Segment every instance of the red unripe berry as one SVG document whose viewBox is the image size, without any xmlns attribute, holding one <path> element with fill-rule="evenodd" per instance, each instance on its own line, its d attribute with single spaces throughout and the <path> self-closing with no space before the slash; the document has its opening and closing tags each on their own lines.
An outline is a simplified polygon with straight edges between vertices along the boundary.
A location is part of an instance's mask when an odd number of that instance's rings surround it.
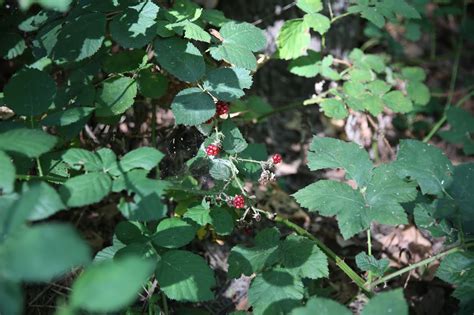
<svg viewBox="0 0 474 315">
<path fill-rule="evenodd" d="M 206 154 L 209 156 L 217 156 L 219 154 L 220 150 L 220 149 L 217 145 L 211 144 L 206 148 Z"/>
<path fill-rule="evenodd" d="M 216 112 L 218 116 L 220 116 L 228 113 L 229 111 L 229 104 L 225 102 L 221 101 L 218 101 L 216 104 Z"/>
<path fill-rule="evenodd" d="M 272 160 L 273 164 L 278 164 L 282 162 L 282 156 L 279 154 L 275 154 L 272 156 Z"/>
<path fill-rule="evenodd" d="M 238 209 L 246 207 L 245 206 L 245 200 L 243 196 L 241 195 L 235 195 L 232 201 L 233 206 Z"/>
</svg>

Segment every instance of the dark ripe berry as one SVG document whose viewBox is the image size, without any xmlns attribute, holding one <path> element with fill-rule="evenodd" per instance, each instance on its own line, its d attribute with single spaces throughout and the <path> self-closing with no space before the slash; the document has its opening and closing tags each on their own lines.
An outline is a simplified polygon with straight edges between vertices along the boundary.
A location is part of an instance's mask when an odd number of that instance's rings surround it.
<svg viewBox="0 0 474 315">
<path fill-rule="evenodd" d="M 245 200 L 243 196 L 241 195 L 235 195 L 232 201 L 233 206 L 238 209 L 246 207 L 245 206 Z"/>
<path fill-rule="evenodd" d="M 216 104 L 216 112 L 217 116 L 220 116 L 228 113 L 229 111 L 229 104 L 225 102 L 221 101 L 218 101 Z"/>
<path fill-rule="evenodd" d="M 217 156 L 219 154 L 220 150 L 220 149 L 217 145 L 212 144 L 208 146 L 207 146 L 206 150 L 206 154 L 209 156 Z"/>
<path fill-rule="evenodd" d="M 275 154 L 272 156 L 272 160 L 273 164 L 278 164 L 282 162 L 282 156 L 279 154 Z"/>
</svg>

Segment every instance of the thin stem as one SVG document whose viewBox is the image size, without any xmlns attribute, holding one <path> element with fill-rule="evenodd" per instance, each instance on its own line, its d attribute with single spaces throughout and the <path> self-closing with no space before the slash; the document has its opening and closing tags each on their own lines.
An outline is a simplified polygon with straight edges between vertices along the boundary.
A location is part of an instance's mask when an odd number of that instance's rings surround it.
<svg viewBox="0 0 474 315">
<path fill-rule="evenodd" d="M 353 14 L 350 12 L 346 12 L 346 13 L 339 15 L 335 17 L 330 20 L 331 24 L 332 24 L 338 20 L 343 18 L 347 16 Z"/>
<path fill-rule="evenodd" d="M 369 297 L 373 295 L 371 291 L 366 288 L 364 279 L 357 274 L 350 266 L 345 263 L 345 261 L 338 256 L 322 242 L 310 233 L 301 227 L 285 218 L 278 215 L 276 215 L 274 219 L 275 222 L 280 222 L 300 235 L 308 238 L 315 242 L 316 244 L 328 257 L 331 260 L 361 289 L 363 293 Z"/>
<path fill-rule="evenodd" d="M 370 226 L 369 229 L 367 231 L 367 237 L 368 255 L 371 256 L 372 256 L 372 248 L 371 235 L 371 231 Z M 368 272 L 367 283 L 370 287 L 370 285 L 372 282 L 372 273 L 370 270 Z"/>
<path fill-rule="evenodd" d="M 455 247 L 448 250 L 426 259 L 422 260 L 421 261 L 401 269 L 386 276 L 382 277 L 375 281 L 371 284 L 371 288 L 373 288 L 380 284 L 384 283 L 391 279 L 392 279 L 412 270 L 417 268 L 431 263 L 443 257 L 459 251 L 463 251 L 463 249 L 460 245 Z M 474 244 L 468 244 L 467 247 L 470 247 Z"/>
<path fill-rule="evenodd" d="M 162 301 L 163 307 L 163 311 L 165 315 L 168 315 L 169 314 L 169 310 L 166 296 L 165 296 L 164 292 L 161 292 Z"/>
<path fill-rule="evenodd" d="M 334 18 L 331 2 L 331 0 L 328 0 L 327 3 L 328 8 L 330 16 L 330 20 L 332 20 Z"/>
<path fill-rule="evenodd" d="M 64 183 L 67 179 L 59 177 L 52 176 L 46 175 L 47 176 L 40 175 L 42 176 L 26 175 L 16 175 L 16 179 L 28 181 L 37 179 L 40 180 L 44 180 L 55 183 Z"/>
</svg>

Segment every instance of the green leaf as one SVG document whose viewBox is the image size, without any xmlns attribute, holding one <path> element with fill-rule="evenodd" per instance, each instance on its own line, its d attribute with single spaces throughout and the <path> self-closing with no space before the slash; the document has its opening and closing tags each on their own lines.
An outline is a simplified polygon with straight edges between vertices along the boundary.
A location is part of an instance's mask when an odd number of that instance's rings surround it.
<svg viewBox="0 0 474 315">
<path fill-rule="evenodd" d="M 24 40 L 18 33 L 8 32 L 4 32 L 2 35 L 2 40 L 0 43 L 0 55 L 3 59 L 10 60 L 22 55 L 26 48 L 26 44 Z"/>
<path fill-rule="evenodd" d="M 104 13 L 94 12 L 80 15 L 64 25 L 59 32 L 56 44 L 53 50 L 53 55 L 54 59 L 61 62 L 64 61 L 68 62 L 81 61 L 94 55 L 101 47 L 105 37 L 106 19 Z"/>
<path fill-rule="evenodd" d="M 408 315 L 408 306 L 404 298 L 403 291 L 402 289 L 395 289 L 397 290 L 388 291 L 380 293 L 373 298 L 369 300 L 369 301 L 361 313 L 361 315 L 372 315 L 389 314 L 393 314 Z"/>
<path fill-rule="evenodd" d="M 32 5 L 36 3 L 37 3 L 46 9 L 53 10 L 61 12 L 65 12 L 69 9 L 70 5 L 72 2 L 72 0 L 18 0 L 21 9 L 23 10 L 27 10 Z"/>
<path fill-rule="evenodd" d="M 242 245 L 238 245 L 233 247 L 229 256 L 228 261 L 229 266 L 228 271 L 228 276 L 232 278 L 238 278 L 243 274 L 247 276 L 260 272 L 266 267 L 273 265 L 279 258 L 279 248 L 280 240 L 279 242 L 280 235 L 278 231 L 279 230 L 267 228 L 258 233 L 256 237 L 256 245 L 253 247 L 246 247 Z"/>
<path fill-rule="evenodd" d="M 454 238 L 455 231 L 445 219 L 439 219 L 435 216 L 436 208 L 426 204 L 417 204 L 414 209 L 413 212 L 414 219 L 417 227 L 429 231 L 433 237 L 447 237 L 448 241 Z M 463 230 L 464 233 L 468 233 L 467 230 Z"/>
<path fill-rule="evenodd" d="M 144 1 L 136 5 L 128 7 L 125 11 L 114 18 L 110 24 L 110 32 L 113 39 L 119 43 L 122 47 L 129 48 L 139 48 L 144 46 L 150 42 L 156 34 L 156 20 L 159 9 L 159 7 L 151 1 Z"/>
<path fill-rule="evenodd" d="M 34 69 L 27 69 L 19 72 L 8 82 L 4 89 L 5 104 L 9 107 L 18 115 L 35 116 L 46 112 L 53 103 L 56 92 L 56 85 L 53 79 L 45 72 Z"/>
<path fill-rule="evenodd" d="M 152 237 L 153 243 L 160 247 L 171 248 L 178 248 L 184 246 L 190 242 L 194 239 L 196 230 L 191 224 L 178 218 L 168 218 L 161 221 L 157 227 L 156 233 Z"/>
<path fill-rule="evenodd" d="M 115 116 L 123 113 L 134 104 L 134 100 L 137 94 L 137 85 L 136 80 L 128 77 L 119 77 L 117 78 L 112 78 L 105 80 L 101 89 L 99 90 L 96 101 L 97 102 L 96 115 L 100 117 Z"/>
<path fill-rule="evenodd" d="M 191 302 L 206 301 L 213 299 L 214 295 L 211 289 L 215 284 L 214 274 L 202 257 L 187 251 L 177 250 L 171 250 L 162 255 L 157 267 L 156 276 L 162 290 L 168 298 L 179 301 L 187 301 Z"/>
<path fill-rule="evenodd" d="M 194 82 L 202 78 L 205 73 L 205 65 L 203 57 L 200 51 L 189 41 L 175 37 L 164 39 L 157 38 L 154 43 L 157 60 L 164 69 L 182 81 L 190 82 Z"/>
<path fill-rule="evenodd" d="M 356 263 L 358 268 L 363 271 L 369 271 L 373 273 L 375 275 L 381 277 L 389 267 L 389 260 L 384 258 L 379 260 L 377 260 L 374 256 L 370 255 L 370 256 L 365 253 L 366 252 L 362 252 L 355 256 L 356 260 Z"/>
<path fill-rule="evenodd" d="M 342 305 L 332 300 L 324 298 L 314 297 L 309 299 L 304 307 L 299 307 L 295 309 L 291 312 L 291 315 L 312 315 L 316 314 L 321 315 L 350 315 L 353 313 Z"/>
<path fill-rule="evenodd" d="M 30 210 L 29 220 L 41 220 L 49 217 L 57 212 L 66 208 L 64 204 L 59 195 L 53 187 L 44 182 L 36 183 L 34 187 L 40 187 L 34 189 L 39 192 L 37 194 L 36 202 Z M 29 184 L 27 190 L 31 189 L 32 185 Z"/>
<path fill-rule="evenodd" d="M 100 171 L 103 167 L 102 162 L 99 156 L 94 152 L 79 148 L 71 148 L 66 151 L 62 156 L 62 160 L 76 170 L 80 170 L 82 168 L 87 171 Z"/>
<path fill-rule="evenodd" d="M 169 81 L 165 76 L 158 72 L 154 73 L 149 70 L 144 70 L 139 72 L 138 82 L 139 90 L 143 96 L 156 99 L 160 98 L 165 95 L 168 89 Z"/>
<path fill-rule="evenodd" d="M 229 21 L 224 15 L 225 14 L 221 11 L 213 9 L 204 9 L 201 16 L 202 20 L 208 23 L 213 26 L 220 27 L 225 23 Z"/>
<path fill-rule="evenodd" d="M 402 74 L 407 80 L 411 81 L 420 82 L 426 80 L 426 74 L 423 68 L 419 67 L 403 67 L 401 71 Z"/>
<path fill-rule="evenodd" d="M 360 187 L 365 186 L 369 180 L 371 171 L 373 167 L 367 152 L 356 144 L 342 141 L 337 139 L 318 137 L 314 137 L 309 149 L 308 156 L 308 165 L 311 170 L 318 170 L 326 168 L 342 168 L 346 170 L 346 176 L 350 179 L 354 179 Z"/>
<path fill-rule="evenodd" d="M 216 108 L 213 99 L 207 94 L 198 88 L 188 88 L 179 92 L 174 99 L 171 106 L 177 124 L 181 124 L 195 126 L 203 123 L 213 117 L 216 112 Z"/>
<path fill-rule="evenodd" d="M 103 65 L 103 70 L 108 73 L 118 73 L 131 72 L 138 69 L 141 65 L 146 54 L 145 50 L 136 49 L 132 50 L 128 50 L 122 51 L 108 55 L 104 58 Z"/>
<path fill-rule="evenodd" d="M 248 144 L 242 135 L 240 131 L 236 125 L 229 118 L 222 123 L 221 130 L 224 136 L 222 143 L 223 148 L 227 153 L 232 154 L 239 153 L 243 151 L 247 148 Z"/>
<path fill-rule="evenodd" d="M 256 59 L 253 53 L 262 50 L 266 44 L 266 39 L 263 33 L 260 29 L 249 23 L 243 22 L 244 23 L 227 22 L 220 28 L 220 34 L 223 40 L 219 46 L 215 47 L 211 47 L 210 52 L 212 57 L 218 61 L 223 60 L 235 66 L 251 70 L 256 70 Z"/>
<path fill-rule="evenodd" d="M 19 231 L 6 240 L 0 253 L 0 273 L 2 276 L 15 281 L 50 281 L 57 277 L 62 276 L 74 267 L 88 263 L 90 259 L 90 251 L 88 247 L 73 228 L 67 225 L 49 223 L 36 225 Z"/>
<path fill-rule="evenodd" d="M 308 50 L 307 55 L 298 58 L 291 61 L 289 67 L 289 71 L 294 74 L 308 78 L 314 77 L 318 75 L 321 71 L 321 64 L 320 62 L 322 58 L 320 53 L 316 52 L 312 50 Z"/>
<path fill-rule="evenodd" d="M 382 98 L 385 104 L 391 109 L 395 112 L 400 113 L 407 113 L 413 110 L 413 105 L 411 101 L 411 100 L 404 96 L 402 92 L 400 91 L 391 91 L 384 95 Z"/>
<path fill-rule="evenodd" d="M 93 112 L 95 108 L 89 107 L 77 107 L 63 110 L 47 115 L 41 122 L 42 125 L 47 126 L 68 126 L 77 122 L 88 118 Z"/>
<path fill-rule="evenodd" d="M 8 281 L 1 279 L 0 282 L 0 301 L 8 301 L 8 303 L 4 303 L 0 304 L 0 313 L 5 314 L 18 315 L 23 314 L 23 310 L 24 300 L 22 291 L 21 284 L 19 283 Z"/>
<path fill-rule="evenodd" d="M 9 194 L 14 191 L 14 187 L 16 171 L 15 167 L 10 157 L 0 150 L 0 174 L 2 174 L 0 177 L 0 194 Z"/>
<path fill-rule="evenodd" d="M 127 172 L 133 169 L 140 168 L 149 171 L 153 168 L 156 167 L 161 160 L 164 156 L 164 154 L 156 149 L 151 147 L 141 147 L 136 149 L 129 152 L 121 158 L 119 163 L 118 170 L 119 173 L 123 172 Z M 110 169 L 110 172 L 115 175 L 115 170 Z"/>
<path fill-rule="evenodd" d="M 229 160 L 225 159 L 224 159 L 215 158 L 210 161 L 211 166 L 209 170 L 209 173 L 214 179 L 219 180 L 228 180 L 232 175 L 232 169 L 233 165 L 232 164 Z"/>
<path fill-rule="evenodd" d="M 323 9 L 323 5 L 321 0 L 297 0 L 296 4 L 298 8 L 299 8 L 305 12 L 308 13 L 315 13 L 320 11 Z"/>
<path fill-rule="evenodd" d="M 370 220 L 368 214 L 369 209 L 366 206 L 364 198 L 360 192 L 352 189 L 348 184 L 333 181 L 324 180 L 311 184 L 300 190 L 293 195 L 298 203 L 312 212 L 317 211 L 324 216 L 332 216 L 337 215 L 339 229 L 344 238 L 347 239 L 351 237 L 355 234 L 368 228 L 370 224 Z"/>
<path fill-rule="evenodd" d="M 69 207 L 79 207 L 99 202 L 110 193 L 112 183 L 110 178 L 107 174 L 101 173 L 88 173 L 83 175 L 78 176 L 68 179 L 61 188 L 60 192 Z"/>
<path fill-rule="evenodd" d="M 230 235 L 232 232 L 234 228 L 234 219 L 230 213 L 226 209 L 222 208 L 213 208 L 210 213 L 211 219 L 211 224 L 214 228 L 215 232 L 220 235 Z"/>
<path fill-rule="evenodd" d="M 133 222 L 129 221 L 122 221 L 117 224 L 115 228 L 115 235 L 118 240 L 124 244 L 128 245 L 135 242 L 146 242 L 147 238 L 143 236 L 143 234 L 139 227 L 138 223 Z"/>
<path fill-rule="evenodd" d="M 282 242 L 281 247 L 282 264 L 286 270 L 295 275 L 304 278 L 316 279 L 326 277 L 329 275 L 328 264 L 326 255 L 317 247 L 315 243 L 308 239 L 298 236 L 290 235 Z"/>
<path fill-rule="evenodd" d="M 450 130 L 440 131 L 439 134 L 442 138 L 451 143 L 462 144 L 465 155 L 470 155 L 474 154 L 474 140 L 472 136 L 471 136 L 474 132 L 474 116 L 469 112 L 463 109 L 455 107 L 450 107 L 447 112 L 447 119 L 450 126 Z"/>
<path fill-rule="evenodd" d="M 463 233 L 470 235 L 474 234 L 474 213 L 473 209 L 474 199 L 474 194 L 472 194 L 471 189 L 474 184 L 474 163 L 465 163 L 456 166 L 454 169 L 453 182 L 449 188 L 449 193 L 454 199 L 460 210 L 461 222 L 463 226 Z M 455 218 L 454 221 L 458 221 Z"/>
<path fill-rule="evenodd" d="M 320 106 L 322 110 L 325 114 L 326 116 L 337 119 L 343 119 L 347 117 L 348 116 L 348 112 L 344 104 L 344 103 L 339 100 L 335 99 L 326 99 L 322 102 L 321 102 Z"/>
<path fill-rule="evenodd" d="M 328 17 L 318 13 L 313 13 L 311 14 L 306 14 L 304 17 L 304 22 L 311 28 L 316 32 L 317 32 L 322 35 L 326 33 L 329 30 L 331 23 Z"/>
<path fill-rule="evenodd" d="M 445 156 L 441 150 L 431 145 L 415 140 L 402 140 L 400 146 L 397 158 L 394 164 L 398 171 L 400 176 L 409 177 L 417 181 L 423 194 L 438 194 L 444 191 L 445 188 L 449 186 L 452 180 L 453 167 L 449 159 Z"/>
<path fill-rule="evenodd" d="M 73 284 L 70 300 L 71 305 L 75 308 L 80 308 L 90 312 L 105 313 L 118 311 L 132 303 L 138 296 L 138 294 L 152 273 L 155 264 L 150 260 L 147 260 L 132 256 L 121 259 L 101 262 L 86 269 Z"/>
<path fill-rule="evenodd" d="M 407 87 L 407 91 L 408 95 L 413 102 L 418 105 L 422 106 L 427 105 L 431 97 L 429 89 L 425 84 L 418 82 L 410 82 Z"/>
<path fill-rule="evenodd" d="M 56 144 L 57 138 L 39 130 L 27 129 L 20 128 L 18 129 L 12 129 L 2 133 L 0 133 L 0 149 L 9 152 L 16 152 L 31 158 L 37 157 L 51 150 L 54 146 Z"/>
<path fill-rule="evenodd" d="M 208 204 L 207 203 L 203 203 L 203 204 L 195 206 L 191 208 L 186 211 L 183 217 L 188 218 L 192 220 L 202 226 L 212 223 L 212 219 L 210 215 L 210 209 Z"/>
<path fill-rule="evenodd" d="M 211 35 L 207 32 L 200 26 L 192 22 L 188 21 L 187 20 L 184 26 L 184 37 L 188 39 L 200 41 L 208 43 L 210 43 L 211 39 Z"/>
<path fill-rule="evenodd" d="M 229 102 L 239 98 L 245 95 L 243 89 L 249 89 L 253 82 L 249 71 L 245 69 L 224 67 L 212 70 L 207 73 L 206 79 L 203 83 L 204 88 L 218 99 Z"/>
<path fill-rule="evenodd" d="M 283 314 L 288 313 L 294 305 L 293 300 L 302 300 L 304 289 L 302 281 L 284 269 L 276 268 L 275 269 L 258 274 L 252 282 L 248 292 L 248 298 L 249 304 L 253 306 L 253 314 Z"/>
<path fill-rule="evenodd" d="M 277 45 L 279 53 L 280 58 L 288 60 L 290 59 L 294 59 L 303 55 L 308 47 L 310 43 L 310 38 L 309 27 L 303 19 L 294 19 L 286 21 L 281 29 L 277 39 Z"/>
</svg>

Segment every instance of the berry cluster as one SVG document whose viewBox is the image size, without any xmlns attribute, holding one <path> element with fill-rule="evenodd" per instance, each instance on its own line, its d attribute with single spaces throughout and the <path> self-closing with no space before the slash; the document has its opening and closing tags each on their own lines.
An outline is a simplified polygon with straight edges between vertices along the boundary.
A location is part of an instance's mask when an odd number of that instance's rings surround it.
<svg viewBox="0 0 474 315">
<path fill-rule="evenodd" d="M 217 116 L 220 116 L 228 113 L 229 111 L 229 104 L 225 102 L 221 101 L 218 101 L 216 104 L 216 112 Z"/>
<path fill-rule="evenodd" d="M 233 199 L 232 200 L 232 204 L 235 208 L 240 209 L 245 207 L 245 200 L 243 196 L 241 195 L 235 195 Z"/>
<path fill-rule="evenodd" d="M 275 154 L 272 156 L 272 160 L 273 164 L 278 164 L 282 162 L 282 156 L 279 154 Z"/>
<path fill-rule="evenodd" d="M 220 150 L 219 146 L 214 144 L 211 144 L 207 146 L 205 151 L 208 156 L 217 156 L 219 154 Z"/>
</svg>

